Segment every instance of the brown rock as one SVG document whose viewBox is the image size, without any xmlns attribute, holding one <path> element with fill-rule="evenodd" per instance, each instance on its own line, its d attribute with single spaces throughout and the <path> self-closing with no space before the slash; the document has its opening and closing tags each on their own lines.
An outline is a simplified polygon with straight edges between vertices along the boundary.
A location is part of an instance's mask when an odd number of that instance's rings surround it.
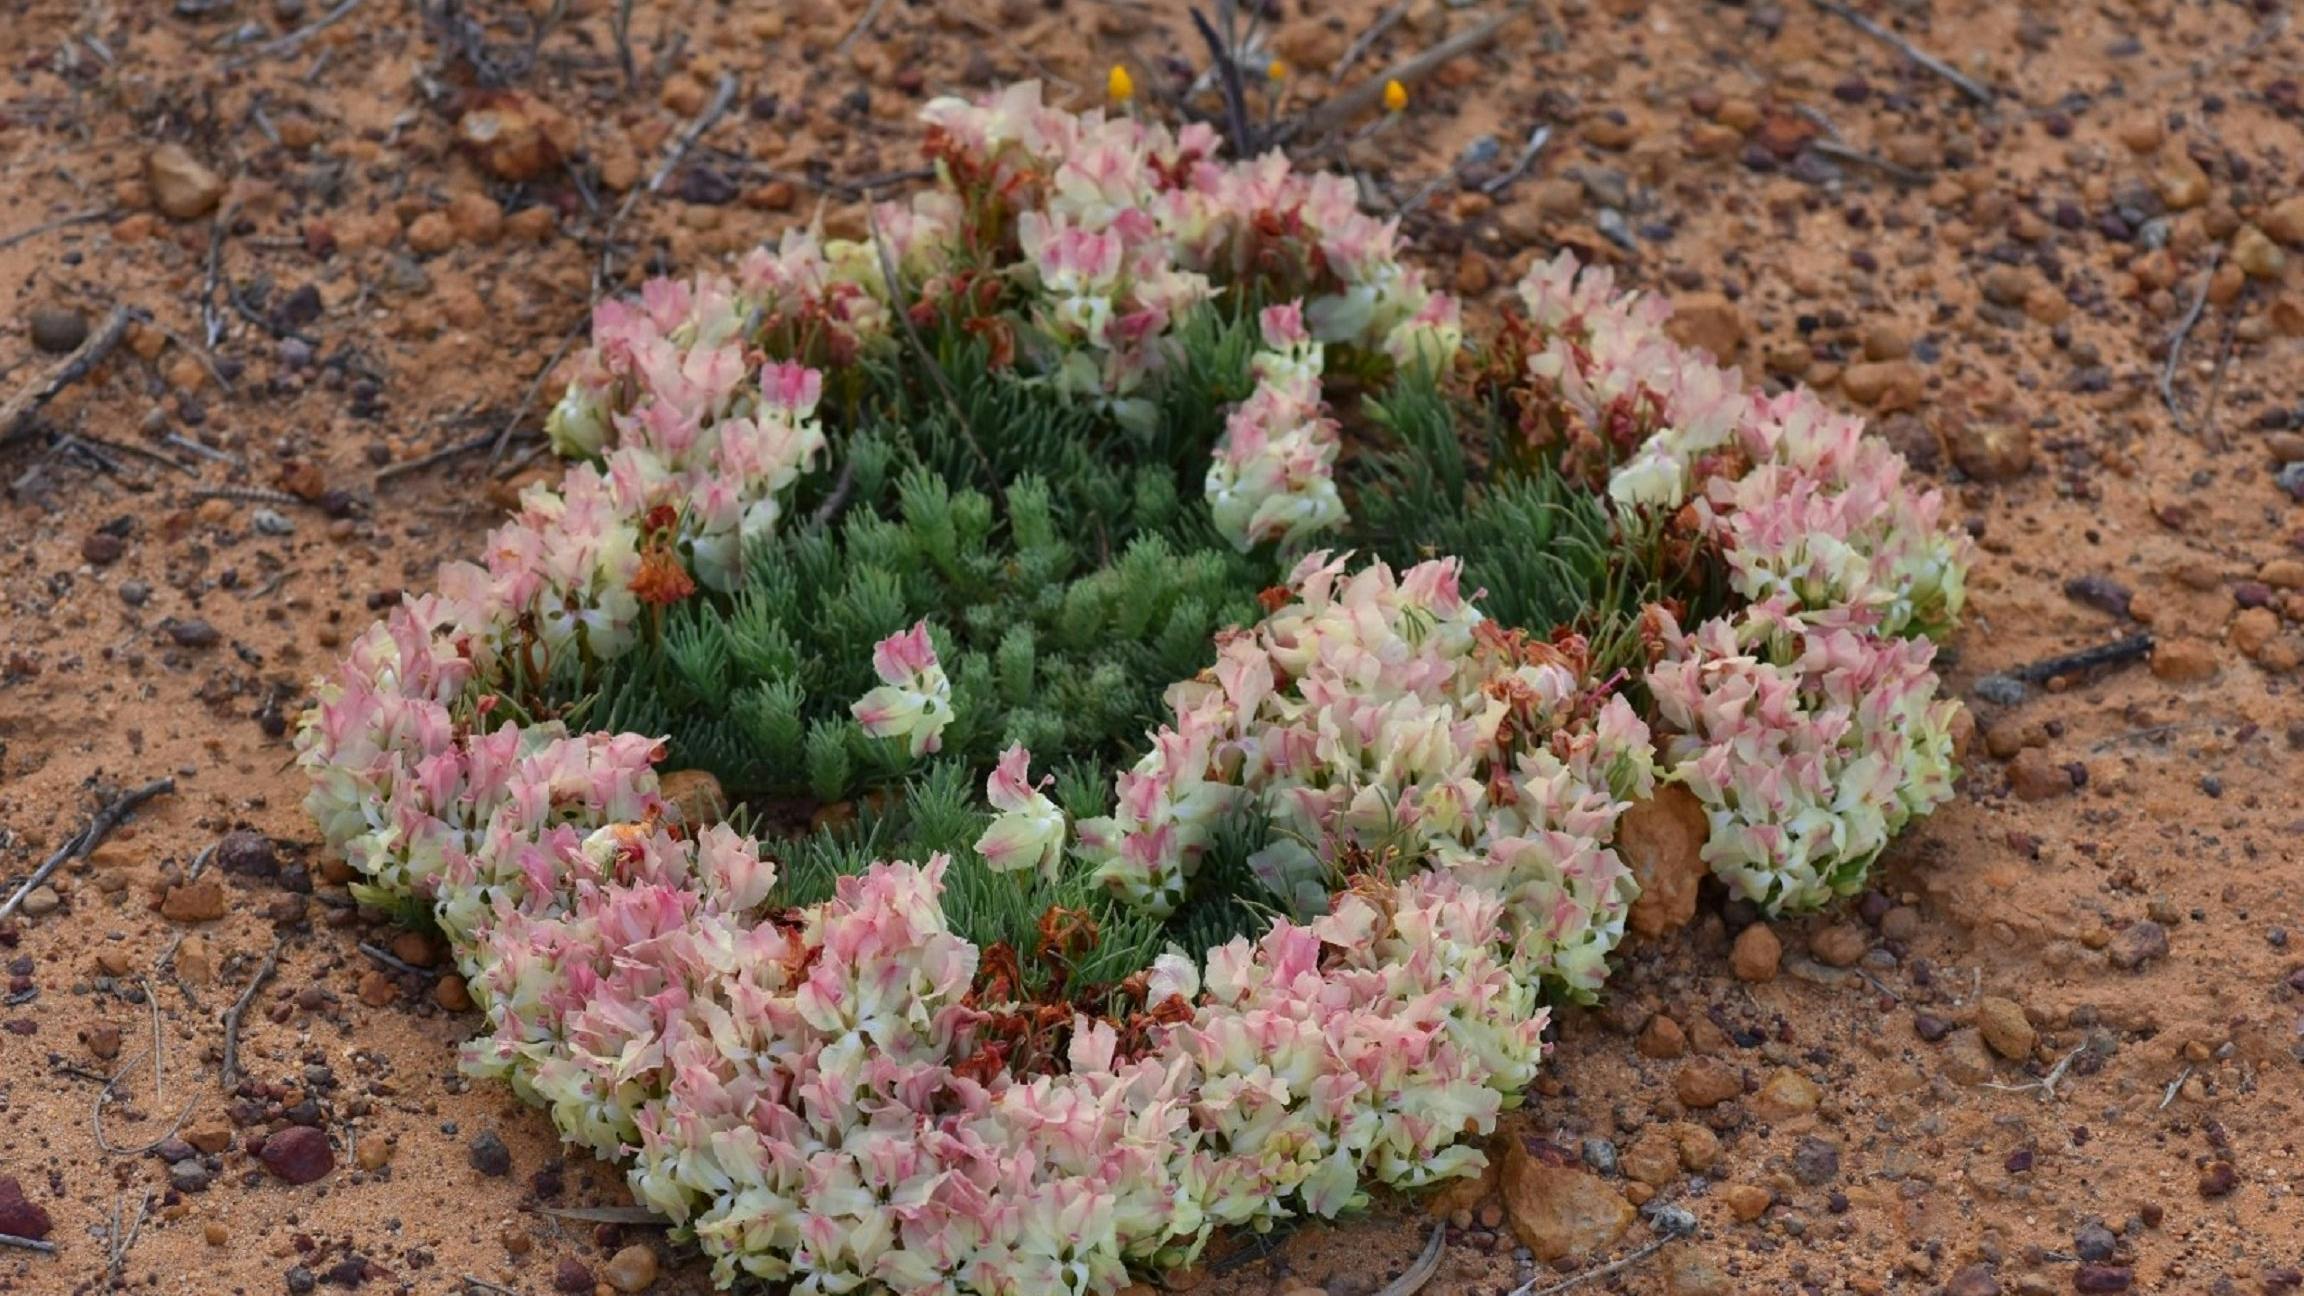
<svg viewBox="0 0 2304 1296">
<path fill-rule="evenodd" d="M 2027 747 L 2020 750 L 2007 766 L 2007 775 L 2011 792 L 2020 799 L 2030 801 L 2046 800 L 2068 794 L 2073 790 L 2074 780 L 2070 770 L 2057 762 L 2041 747 Z"/>
<path fill-rule="evenodd" d="M 1720 1152 L 1719 1138 L 1713 1131 L 1702 1125 L 1686 1121 L 1673 1123 L 1671 1129 L 1682 1167 L 1692 1173 L 1701 1173 L 1710 1169 L 1718 1160 Z"/>
<path fill-rule="evenodd" d="M 2165 203 L 2173 210 L 2182 211 L 2197 207 L 2206 201 L 2210 188 L 2209 177 L 2179 144 L 2164 152 L 2153 177 L 2153 182 Z"/>
<path fill-rule="evenodd" d="M 1724 363 L 1734 363 L 1747 327 L 1737 305 L 1719 293 L 1705 292 L 1684 295 L 1674 300 L 1672 315 L 1667 323 L 1667 332 L 1680 344 L 1702 349 Z"/>
<path fill-rule="evenodd" d="M 2107 949 L 2107 955 L 2113 965 L 2123 970 L 2135 971 L 2167 956 L 2170 946 L 2167 931 L 2158 921 L 2144 920 L 2132 924 L 2114 936 Z"/>
<path fill-rule="evenodd" d="M 1669 1245 L 1664 1260 L 1666 1290 L 1669 1296 L 1727 1296 L 1736 1289 L 1726 1273 L 1702 1248 L 1690 1241 L 1682 1240 Z"/>
<path fill-rule="evenodd" d="M 457 138 L 485 171 L 499 180 L 526 182 L 558 169 L 580 138 L 574 122 L 552 106 L 514 91 L 482 96 L 457 121 Z"/>
<path fill-rule="evenodd" d="M 449 974 L 440 978 L 433 988 L 432 998 L 439 1007 L 448 1012 L 465 1012 L 474 1006 L 465 980 L 461 975 Z"/>
<path fill-rule="evenodd" d="M 2280 625 L 2279 615 L 2264 606 L 2243 609 L 2235 616 L 2228 633 L 2232 644 L 2250 658 L 2257 658 L 2279 633 Z"/>
<path fill-rule="evenodd" d="M 2252 225 L 2243 226 L 2232 236 L 2231 249 L 2233 262 L 2250 278 L 2261 280 L 2275 280 L 2281 277 L 2285 267 L 2285 253 L 2265 232 Z"/>
<path fill-rule="evenodd" d="M 1917 408 L 1924 392 L 1924 381 L 1920 368 L 1907 360 L 1853 363 L 1841 374 L 1841 386 L 1850 399 L 1883 413 Z"/>
<path fill-rule="evenodd" d="M 212 878 L 205 878 L 169 888 L 161 908 L 164 917 L 175 922 L 205 922 L 222 918 L 225 913 L 225 898 L 221 884 Z"/>
<path fill-rule="evenodd" d="M 1698 1057 L 1685 1062 L 1675 1077 L 1675 1092 L 1684 1106 L 1695 1109 L 1711 1108 L 1741 1095 L 1743 1091 L 1742 1076 L 1732 1064 L 1709 1057 Z"/>
<path fill-rule="evenodd" d="M 372 1132 L 361 1136 L 357 1141 L 355 1148 L 356 1161 L 363 1170 L 373 1172 L 384 1168 L 392 1159 L 394 1149 L 389 1139 L 379 1133 Z"/>
<path fill-rule="evenodd" d="M 2159 148 L 2165 137 L 2164 127 L 2159 114 L 2145 109 L 2122 121 L 2115 129 L 2116 136 L 2125 147 L 2137 154 L 2150 154 Z"/>
<path fill-rule="evenodd" d="M 384 1007 L 393 1004 L 398 998 L 399 990 L 397 982 L 390 976 L 380 970 L 371 969 L 363 973 L 358 984 L 357 993 L 362 1002 L 374 1007 Z"/>
<path fill-rule="evenodd" d="M 100 1060 L 111 1060 L 118 1056 L 122 1043 L 122 1032 L 118 1026 L 110 1023 L 102 1023 L 90 1027 L 83 1031 L 81 1037 L 91 1055 Z"/>
<path fill-rule="evenodd" d="M 265 1139 L 259 1158 L 267 1170 L 288 1183 L 300 1185 L 315 1182 L 334 1169 L 334 1155 L 327 1138 L 320 1130 L 306 1126 L 291 1126 Z"/>
<path fill-rule="evenodd" d="M 2258 222 L 2261 229 L 2279 242 L 2290 247 L 2304 247 L 2304 193 L 2282 199 L 2263 212 Z"/>
<path fill-rule="evenodd" d="M 645 1244 L 633 1244 L 618 1250 L 603 1266 L 600 1277 L 617 1292 L 629 1294 L 644 1292 L 655 1283 L 658 1273 L 658 1259 L 653 1249 Z"/>
<path fill-rule="evenodd" d="M 1941 1065 L 1946 1077 L 1956 1083 L 1966 1085 L 1981 1084 L 1993 1076 L 1993 1060 L 1976 1028 L 1962 1028 L 1947 1035 L 1941 1049 Z"/>
<path fill-rule="evenodd" d="M 1661 785 L 1650 799 L 1635 804 L 1618 820 L 1616 849 L 1638 881 L 1640 892 L 1629 913 L 1628 926 L 1639 935 L 1655 938 L 1685 926 L 1693 917 L 1700 887 L 1709 870 L 1700 855 L 1710 830 L 1703 804 L 1687 788 L 1677 783 Z"/>
<path fill-rule="evenodd" d="M 682 826 L 695 830 L 721 822 L 729 810 L 724 790 L 715 776 L 705 770 L 678 770 L 662 775 L 659 784 L 659 794 L 676 812 Z"/>
<path fill-rule="evenodd" d="M 1910 330 L 1892 317 L 1873 321 L 1864 332 L 1863 348 L 1866 359 L 1877 362 L 1900 360 L 1909 356 L 1912 343 Z"/>
<path fill-rule="evenodd" d="M 406 235 L 410 249 L 422 255 L 435 255 L 450 249 L 456 242 L 455 232 L 447 217 L 439 212 L 427 212 L 417 217 L 407 228 Z"/>
<path fill-rule="evenodd" d="M 2304 589 L 2304 560 L 2285 558 L 2276 558 L 2263 563 L 2258 570 L 2258 579 L 2275 589 Z M 2299 454 L 2296 459 L 2304 459 L 2304 454 Z"/>
<path fill-rule="evenodd" d="M 2029 1060 L 2037 1040 L 2037 1033 L 2028 1020 L 2021 1006 L 2003 997 L 1985 996 L 1977 1003 L 1976 1019 L 1978 1031 L 1986 1044 L 2001 1056 L 2020 1063 Z"/>
<path fill-rule="evenodd" d="M 1789 1068 L 1780 1068 L 1771 1074 L 1754 1096 L 1751 1105 L 1755 1114 L 1766 1120 L 1781 1121 L 1813 1112 L 1821 1101 L 1820 1087 L 1800 1073 Z"/>
<path fill-rule="evenodd" d="M 1660 1013 L 1650 1019 L 1636 1041 L 1636 1047 L 1642 1056 L 1662 1060 L 1678 1059 L 1687 1053 L 1687 1036 L 1677 1022 L 1667 1015 Z"/>
<path fill-rule="evenodd" d="M 0 1233 L 35 1240 L 44 1239 L 52 1229 L 52 1218 L 43 1207 L 27 1199 L 18 1180 L 10 1176 L 0 1176 Z"/>
<path fill-rule="evenodd" d="M 1588 1255 L 1612 1243 L 1634 1220 L 1633 1206 L 1598 1177 L 1577 1168 L 1549 1165 L 1529 1153 L 1518 1138 L 1507 1136 L 1500 1183 L 1508 1220 L 1515 1236 L 1543 1263 Z"/>
<path fill-rule="evenodd" d="M 182 221 L 196 220 L 215 210 L 225 191 L 225 181 L 190 153 L 184 146 L 171 142 L 159 146 L 146 156 L 145 180 L 155 206 L 171 219 Z"/>
<path fill-rule="evenodd" d="M 1752 983 L 1761 983 L 1773 980 L 1778 972 L 1782 954 L 1782 942 L 1765 923 L 1755 922 L 1738 934 L 1731 951 L 1730 960 L 1732 973 L 1740 980 Z"/>
<path fill-rule="evenodd" d="M 1862 957 L 1869 943 L 1860 927 L 1850 923 L 1838 923 L 1811 933 L 1809 941 L 1810 952 L 1819 961 L 1831 967 L 1846 968 L 1855 965 Z"/>
<path fill-rule="evenodd" d="M 1678 1177 L 1681 1167 L 1677 1144 L 1668 1126 L 1652 1125 L 1619 1156 L 1619 1168 L 1626 1177 L 1638 1182 L 1660 1187 Z"/>
<path fill-rule="evenodd" d="M 1731 1184 L 1722 1189 L 1719 1195 L 1734 1216 L 1741 1222 L 1752 1222 L 1765 1213 L 1774 1201 L 1772 1190 L 1765 1187 L 1748 1184 Z"/>
<path fill-rule="evenodd" d="M 2149 665 L 2154 676 L 2165 682 L 2180 684 L 2200 682 L 2214 677 L 2219 670 L 2214 647 L 2203 640 L 2185 637 L 2165 637 L 2156 641 Z"/>
<path fill-rule="evenodd" d="M 2020 475 L 2031 467 L 2033 460 L 2032 435 L 2024 424 L 1959 417 L 1946 431 L 1947 448 L 1955 464 L 1969 476 L 1980 481 L 2001 481 Z"/>
</svg>

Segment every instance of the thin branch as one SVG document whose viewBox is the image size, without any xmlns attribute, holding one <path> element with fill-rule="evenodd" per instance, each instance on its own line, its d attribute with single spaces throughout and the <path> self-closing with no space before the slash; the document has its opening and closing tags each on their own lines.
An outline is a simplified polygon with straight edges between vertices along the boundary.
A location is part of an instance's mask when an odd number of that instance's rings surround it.
<svg viewBox="0 0 2304 1296">
<path fill-rule="evenodd" d="M 2187 1063 L 2177 1077 L 2167 1086 L 2163 1098 L 2155 1110 L 2164 1110 L 2173 1103 L 2183 1084 L 2192 1076 L 2194 1068 L 2191 1064 Z"/>
<path fill-rule="evenodd" d="M 2191 431 L 2174 390 L 2174 381 L 2185 343 L 2203 315 L 2208 302 L 2208 295 L 2222 258 L 2222 246 L 2218 245 L 2200 279 L 2198 289 L 2188 309 L 2170 338 L 2168 352 L 2159 377 L 2159 391 L 2176 427 L 2187 434 Z"/>
<path fill-rule="evenodd" d="M 380 485 L 399 476 L 433 467 L 452 459 L 488 448 L 499 443 L 499 434 L 492 432 L 428 453 L 417 458 L 388 465 L 378 470 L 374 477 L 375 484 Z"/>
<path fill-rule="evenodd" d="M 87 854 L 132 810 L 151 798 L 174 790 L 174 778 L 166 777 L 152 782 L 118 797 L 98 811 L 82 831 L 66 841 L 0 906 L 0 920 L 14 912 L 28 894 L 42 883 L 67 861 Z"/>
<path fill-rule="evenodd" d="M 357 947 L 361 953 L 387 969 L 428 979 L 436 979 L 442 975 L 441 970 L 421 967 L 402 959 L 371 943 L 362 942 Z"/>
<path fill-rule="evenodd" d="M 0 407 L 0 446 L 12 440 L 29 426 L 34 415 L 64 389 L 87 375 L 117 347 L 131 323 L 150 318 L 142 311 L 132 307 L 116 306 L 103 325 L 42 379 L 25 388 Z"/>
<path fill-rule="evenodd" d="M 48 221 L 0 238 L 0 250 L 4 250 L 35 237 L 56 230 L 107 218 L 112 215 L 112 208 L 91 208 Z"/>
<path fill-rule="evenodd" d="M 343 0 L 334 9 L 313 22 L 257 47 L 255 53 L 261 55 L 280 55 L 293 53 L 314 36 L 341 21 L 357 8 L 363 0 Z"/>
<path fill-rule="evenodd" d="M 521 420 L 532 406 L 545 381 L 580 337 L 584 335 L 590 322 L 592 312 L 588 311 L 566 334 L 558 346 L 532 379 L 518 404 L 494 438 L 489 459 L 491 466 L 499 462 Z"/>
<path fill-rule="evenodd" d="M 2145 633 L 2085 649 L 2044 659 L 2004 672 L 2008 676 L 2029 683 L 2041 683 L 2056 676 L 2109 665 L 2123 664 L 2146 657 L 2152 652 L 2155 642 L 2152 635 Z"/>
<path fill-rule="evenodd" d="M 1330 74 L 1331 86 L 1340 84 L 1345 73 L 1358 62 L 1381 37 L 1404 18 L 1409 8 L 1409 0 L 1399 0 L 1385 9 L 1348 47 Z"/>
<path fill-rule="evenodd" d="M 1444 1225 L 1436 1223 L 1422 1252 L 1405 1272 L 1377 1292 L 1375 1296 L 1413 1296 L 1422 1289 L 1436 1271 L 1445 1248 L 1446 1235 Z"/>
<path fill-rule="evenodd" d="M 1252 153 L 1244 87 L 1236 60 L 1203 12 L 1196 6 L 1190 10 L 1191 21 L 1209 48 L 1224 100 L 1235 157 L 1247 161 Z"/>
<path fill-rule="evenodd" d="M 224 1017 L 225 1042 L 221 1070 L 222 1085 L 228 1091 L 236 1086 L 239 1078 L 238 1051 L 240 1024 L 244 1013 L 259 991 L 275 974 L 285 939 L 276 935 L 270 951 L 260 968 Z"/>
<path fill-rule="evenodd" d="M 1322 135 L 1381 101 L 1388 83 L 1397 79 L 1403 86 L 1413 85 L 1455 58 L 1491 43 L 1498 32 L 1527 13 L 1530 6 L 1523 0 L 1515 0 L 1502 11 L 1404 61 L 1361 82 L 1352 89 L 1327 100 L 1283 127 L 1282 134 L 1290 138 Z"/>
<path fill-rule="evenodd" d="M 1563 1281 L 1541 1289 L 1536 1288 L 1534 1279 L 1511 1292 L 1508 1296 L 1553 1296 L 1615 1273 L 1643 1260 L 1664 1247 L 1672 1239 L 1658 1238 L 1612 1262 L 1580 1273 Z"/>
<path fill-rule="evenodd" d="M 1548 124 L 1537 127 L 1531 134 L 1511 167 L 1481 185 L 1481 192 L 1492 197 L 1513 184 L 1525 174 L 1547 144 L 1552 133 L 1552 127 Z"/>
<path fill-rule="evenodd" d="M 0 1246 L 29 1250 L 47 1254 L 55 1254 L 56 1245 L 46 1240 L 29 1238 L 11 1234 L 0 1233 Z"/>
<path fill-rule="evenodd" d="M 1897 33 L 1837 0 L 1813 0 L 1816 6 L 1841 18 L 1873 38 L 1896 49 L 1915 64 L 1949 82 L 1978 103 L 1989 105 L 1994 101 L 1994 92 L 1940 59 L 1925 52 Z"/>
<path fill-rule="evenodd" d="M 863 12 L 832 50 L 832 58 L 836 60 L 844 58 L 855 43 L 879 16 L 885 4 L 885 0 L 871 0 Z"/>
<path fill-rule="evenodd" d="M 713 99 L 676 141 L 645 186 L 629 192 L 612 215 L 604 233 L 594 277 L 593 298 L 598 300 L 610 280 L 617 233 L 642 196 L 656 194 L 705 132 L 725 113 L 737 94 L 740 83 L 734 73 L 725 73 L 719 80 Z"/>
<path fill-rule="evenodd" d="M 907 294 L 898 265 L 880 228 L 874 206 L 868 202 L 865 206 L 867 221 L 888 291 L 893 314 L 925 370 L 934 381 L 954 419 L 956 427 L 988 478 L 997 477 L 990 460 L 975 437 L 968 417 L 940 364 L 926 346 L 911 318 L 905 303 Z"/>
<path fill-rule="evenodd" d="M 536 1213 L 556 1218 L 581 1222 L 666 1227 L 673 1227 L 673 1222 L 656 1212 L 636 1205 L 627 1207 L 606 1206 L 600 1207 L 555 1207 L 539 1206 L 532 1208 Z"/>
</svg>

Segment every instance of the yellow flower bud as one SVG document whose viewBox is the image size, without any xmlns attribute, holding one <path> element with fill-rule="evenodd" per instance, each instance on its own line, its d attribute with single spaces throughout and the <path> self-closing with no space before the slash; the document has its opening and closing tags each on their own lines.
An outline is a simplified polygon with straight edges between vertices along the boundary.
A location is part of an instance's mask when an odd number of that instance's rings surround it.
<svg viewBox="0 0 2304 1296">
<path fill-rule="evenodd" d="M 1135 89 L 1132 78 L 1124 66 L 1115 63 L 1110 69 L 1107 80 L 1107 91 L 1109 99 L 1116 103 L 1124 103 L 1134 99 Z"/>
<path fill-rule="evenodd" d="M 1382 101 L 1386 111 L 1396 113 L 1403 111 L 1408 102 L 1408 93 L 1403 84 L 1397 79 L 1388 79 L 1384 87 Z"/>
<path fill-rule="evenodd" d="M 1270 61 L 1266 70 L 1268 79 L 1276 82 L 1284 80 L 1288 75 L 1290 70 L 1285 60 L 1275 58 Z"/>
</svg>

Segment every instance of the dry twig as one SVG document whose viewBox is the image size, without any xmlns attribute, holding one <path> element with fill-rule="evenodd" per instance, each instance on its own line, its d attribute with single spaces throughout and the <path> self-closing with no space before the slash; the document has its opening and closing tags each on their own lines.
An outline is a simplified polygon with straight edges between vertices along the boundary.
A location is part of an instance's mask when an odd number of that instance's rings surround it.
<svg viewBox="0 0 2304 1296">
<path fill-rule="evenodd" d="M 255 53 L 259 55 L 281 55 L 293 53 L 314 36 L 341 21 L 360 5 L 363 0 L 343 0 L 334 9 L 313 22 L 257 47 Z"/>
<path fill-rule="evenodd" d="M 1357 84 L 1353 89 L 1330 98 L 1286 126 L 1282 133 L 1289 137 L 1318 136 L 1351 119 L 1381 101 L 1388 83 L 1397 79 L 1404 87 L 1420 81 L 1449 61 L 1492 42 L 1498 32 L 1530 11 L 1526 0 L 1514 0 L 1504 10 L 1406 60 Z"/>
<path fill-rule="evenodd" d="M 145 801 L 174 789 L 174 779 L 167 776 L 119 796 L 98 811 L 87 826 L 57 849 L 0 907 L 0 919 L 4 919 L 15 910 L 29 893 L 43 882 L 68 860 L 87 854 L 130 812 Z"/>
<path fill-rule="evenodd" d="M 116 307 L 102 325 L 42 379 L 25 388 L 0 407 L 0 445 L 5 445 L 28 428 L 34 415 L 64 389 L 88 374 L 117 347 L 131 323 L 149 318 L 143 311 L 130 307 Z"/>
<path fill-rule="evenodd" d="M 1423 1250 L 1407 1270 L 1380 1290 L 1375 1296 L 1413 1296 L 1422 1289 L 1436 1271 L 1445 1248 L 1445 1226 L 1436 1223 Z"/>
<path fill-rule="evenodd" d="M 113 213 L 111 208 L 91 208 L 48 221 L 0 238 L 0 250 L 4 250 L 42 234 L 77 225 L 107 218 Z"/>
<path fill-rule="evenodd" d="M 2174 390 L 2174 380 L 2185 343 L 2204 313 L 2213 279 L 2221 261 L 2222 249 L 2219 244 L 2201 276 L 2198 289 L 2189 307 L 2171 336 L 2167 354 L 2159 379 L 2159 391 L 2176 427 L 2187 434 L 2191 431 Z"/>
<path fill-rule="evenodd" d="M 1818 7 L 1841 18 L 1873 38 L 1896 49 L 1915 64 L 1949 82 L 1978 103 L 1990 105 L 1995 97 L 1992 90 L 1962 73 L 1948 63 L 1920 49 L 1907 39 L 1873 19 L 1836 0 L 1812 0 Z"/>
<path fill-rule="evenodd" d="M 224 1050 L 220 1074 L 223 1087 L 228 1091 L 235 1087 L 239 1078 L 238 1055 L 240 1024 L 244 1013 L 259 991 L 272 977 L 276 971 L 284 941 L 276 936 L 270 951 L 260 968 L 225 1015 L 223 1021 L 225 1035 Z"/>
<path fill-rule="evenodd" d="M 1508 1296 L 1554 1296 L 1600 1278 L 1611 1275 L 1645 1259 L 1663 1248 L 1670 1238 L 1657 1238 L 1619 1259 L 1575 1275 L 1563 1281 L 1537 1290 L 1533 1279 L 1512 1291 Z"/>
<path fill-rule="evenodd" d="M 11 1234 L 0 1233 L 0 1246 L 36 1251 L 45 1254 L 55 1254 L 56 1247 L 54 1243 L 41 1239 L 34 1239 Z"/>
</svg>

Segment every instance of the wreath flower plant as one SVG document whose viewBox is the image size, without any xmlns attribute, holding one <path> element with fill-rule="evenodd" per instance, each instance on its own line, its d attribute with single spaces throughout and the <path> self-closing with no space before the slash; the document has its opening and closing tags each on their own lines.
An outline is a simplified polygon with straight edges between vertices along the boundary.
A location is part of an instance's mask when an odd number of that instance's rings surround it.
<svg viewBox="0 0 2304 1296">
<path fill-rule="evenodd" d="M 1297 172 L 1282 155 L 1223 161 L 1210 130 L 1054 110 L 1026 86 L 926 107 L 935 186 L 872 211 L 869 240 L 795 231 L 736 266 L 604 304 L 549 433 L 573 464 L 556 486 L 532 486 L 477 563 L 456 563 L 358 639 L 299 730 L 312 815 L 361 874 L 360 896 L 443 930 L 486 1016 L 463 1065 L 505 1079 L 701 1246 L 724 1284 L 750 1274 L 804 1292 L 1112 1292 L 1136 1270 L 1188 1262 L 1215 1230 L 1337 1212 L 1480 1168 L 1479 1142 L 1537 1073 L 1549 1003 L 1594 998 L 1638 887 L 1613 842 L 1626 809 L 1677 782 L 1704 805 L 1712 870 L 1766 912 L 1808 910 L 1855 889 L 1892 835 L 1950 795 L 1953 704 L 1938 698 L 1931 643 L 1958 615 L 1967 547 L 1889 449 L 1802 389 L 1767 397 L 1664 335 L 1664 306 L 1563 255 L 1531 271 L 1502 323 L 1479 341 L 1342 177 Z M 669 790 L 664 767 L 712 774 L 743 807 L 718 822 Z"/>
</svg>

